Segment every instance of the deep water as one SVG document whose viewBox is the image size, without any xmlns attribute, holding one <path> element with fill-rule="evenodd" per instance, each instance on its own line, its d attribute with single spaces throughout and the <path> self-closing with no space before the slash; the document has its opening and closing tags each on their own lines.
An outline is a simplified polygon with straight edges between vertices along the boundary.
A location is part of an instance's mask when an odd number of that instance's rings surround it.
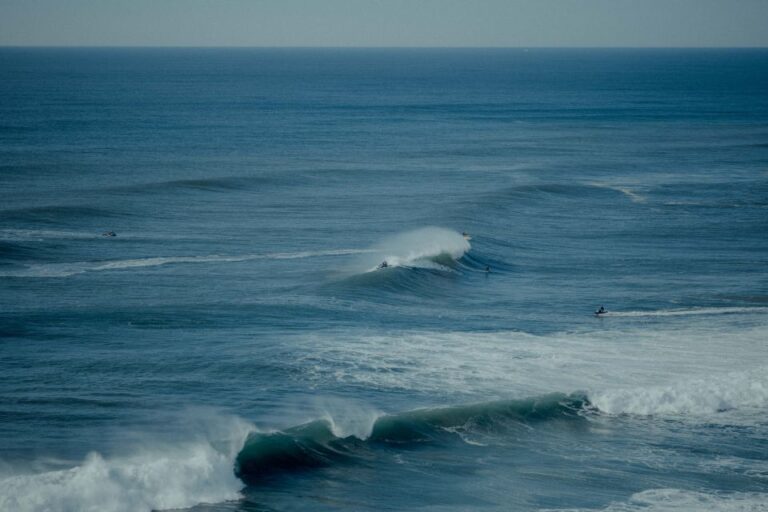
<svg viewBox="0 0 768 512">
<path fill-rule="evenodd" d="M 193 511 L 421 511 L 768 511 L 768 50 L 345 49 L 38 49 L 0 48 L 0 511 Z"/>
</svg>

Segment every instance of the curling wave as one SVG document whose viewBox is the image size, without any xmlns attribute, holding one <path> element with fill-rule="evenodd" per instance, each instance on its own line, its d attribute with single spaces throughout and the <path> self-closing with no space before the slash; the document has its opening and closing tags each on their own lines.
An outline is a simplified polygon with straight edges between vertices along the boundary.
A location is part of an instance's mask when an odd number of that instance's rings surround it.
<svg viewBox="0 0 768 512">
<path fill-rule="evenodd" d="M 281 431 L 269 433 L 252 432 L 235 460 L 235 473 L 245 482 L 251 484 L 282 473 L 300 471 L 363 460 L 368 449 L 378 444 L 403 445 L 438 441 L 447 436 L 460 436 L 464 441 L 463 432 L 493 432 L 516 425 L 552 420 L 578 420 L 591 406 L 583 395 L 550 394 L 530 399 L 498 401 L 450 407 L 417 410 L 391 415 L 383 415 L 374 419 L 364 435 L 343 436 L 330 419 L 321 419 Z"/>
</svg>

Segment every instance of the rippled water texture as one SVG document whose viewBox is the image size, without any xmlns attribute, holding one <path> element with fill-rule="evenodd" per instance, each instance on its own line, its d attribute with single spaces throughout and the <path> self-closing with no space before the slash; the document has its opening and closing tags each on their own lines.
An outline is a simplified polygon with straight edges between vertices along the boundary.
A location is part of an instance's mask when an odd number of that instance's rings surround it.
<svg viewBox="0 0 768 512">
<path fill-rule="evenodd" d="M 768 511 L 768 52 L 762 50 L 501 50 L 11 49 L 0 49 L 0 510 L 28 512 L 375 510 L 487 511 Z"/>
</svg>

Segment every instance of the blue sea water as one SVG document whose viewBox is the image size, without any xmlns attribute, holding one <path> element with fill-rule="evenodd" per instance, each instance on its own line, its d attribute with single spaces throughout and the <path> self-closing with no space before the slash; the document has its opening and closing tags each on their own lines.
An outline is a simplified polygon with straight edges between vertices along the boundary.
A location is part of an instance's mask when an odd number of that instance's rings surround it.
<svg viewBox="0 0 768 512">
<path fill-rule="evenodd" d="M 341 49 L 38 49 L 0 48 L 0 511 L 320 511 L 405 510 L 768 511 L 768 50 Z M 603 304 L 608 315 L 592 315 Z"/>
</svg>

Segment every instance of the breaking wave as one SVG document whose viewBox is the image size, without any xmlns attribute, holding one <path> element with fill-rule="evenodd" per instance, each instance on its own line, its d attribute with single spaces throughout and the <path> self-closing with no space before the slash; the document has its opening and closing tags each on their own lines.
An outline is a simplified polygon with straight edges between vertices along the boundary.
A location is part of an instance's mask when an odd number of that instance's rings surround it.
<svg viewBox="0 0 768 512">
<path fill-rule="evenodd" d="M 754 409 L 758 411 L 768 407 L 768 366 L 744 372 L 731 372 L 727 374 L 687 379 L 669 385 L 607 390 L 590 393 L 589 397 L 593 405 L 602 412 L 610 414 L 657 415 L 709 415 L 734 410 Z"/>
<path fill-rule="evenodd" d="M 342 464 L 363 463 L 376 446 L 403 447 L 425 443 L 444 443 L 456 438 L 467 444 L 479 445 L 478 438 L 510 435 L 517 428 L 534 429 L 537 423 L 562 421 L 571 422 L 587 421 L 596 415 L 607 417 L 619 415 L 684 417 L 707 417 L 707 421 L 717 421 L 714 415 L 732 410 L 742 413 L 751 409 L 760 416 L 768 405 L 768 366 L 747 372 L 726 374 L 716 377 L 689 379 L 673 385 L 571 393 L 552 393 L 526 399 L 502 400 L 447 407 L 421 409 L 394 414 L 369 415 L 365 426 L 356 425 L 351 433 L 328 417 L 276 432 L 252 432 L 235 460 L 235 472 L 245 483 L 254 484 L 284 473 L 302 471 Z"/>
<path fill-rule="evenodd" d="M 95 452 L 89 454 L 82 463 L 73 468 L 34 474 L 24 474 L 0 479 L 0 510 L 22 512 L 74 512 L 87 511 L 112 512 L 144 512 L 191 507 L 200 503 L 216 503 L 239 498 L 242 485 L 232 472 L 233 461 L 244 440 L 253 427 L 239 418 L 228 418 L 214 422 L 208 438 L 185 442 L 170 446 L 148 446 L 129 456 L 116 458 L 107 458 Z"/>
<path fill-rule="evenodd" d="M 378 444 L 402 446 L 417 443 L 437 442 L 446 437 L 461 437 L 468 432 L 497 432 L 503 429 L 550 420 L 579 420 L 590 405 L 583 395 L 551 394 L 529 399 L 498 401 L 450 407 L 416 410 L 397 414 L 374 417 L 366 430 L 347 436 L 328 417 L 281 431 L 269 433 L 253 432 L 247 439 L 235 462 L 235 472 L 245 483 L 256 483 L 262 479 L 288 472 L 301 471 L 364 459 L 368 449 Z"/>
<path fill-rule="evenodd" d="M 448 229 L 436 227 L 427 227 L 399 234 L 385 239 L 370 249 L 369 253 L 363 261 L 363 266 L 367 271 L 384 270 L 379 267 L 385 261 L 388 268 L 395 267 L 410 267 L 440 269 L 448 269 L 456 261 L 471 249 L 470 243 L 461 233 Z"/>
</svg>

